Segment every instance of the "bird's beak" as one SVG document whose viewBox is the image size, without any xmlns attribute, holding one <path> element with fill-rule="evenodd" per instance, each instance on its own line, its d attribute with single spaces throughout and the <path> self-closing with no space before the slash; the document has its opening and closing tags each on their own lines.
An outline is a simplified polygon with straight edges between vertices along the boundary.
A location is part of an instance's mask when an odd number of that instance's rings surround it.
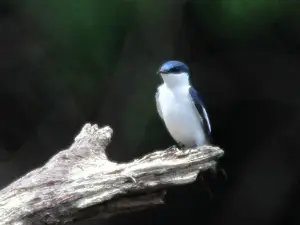
<svg viewBox="0 0 300 225">
<path fill-rule="evenodd" d="M 157 73 L 157 74 L 162 75 L 162 74 L 166 74 L 166 71 L 162 70 L 158 70 Z"/>
</svg>

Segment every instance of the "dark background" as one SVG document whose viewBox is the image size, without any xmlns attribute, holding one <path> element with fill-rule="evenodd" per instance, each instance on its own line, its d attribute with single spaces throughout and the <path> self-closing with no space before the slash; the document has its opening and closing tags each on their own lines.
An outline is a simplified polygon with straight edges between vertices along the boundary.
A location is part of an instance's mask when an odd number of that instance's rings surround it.
<svg viewBox="0 0 300 225">
<path fill-rule="evenodd" d="M 293 0 L 201 0 L 197 1 L 179 0 L 121 0 L 103 1 L 93 0 L 9 1 L 1 0 L 0 5 L 0 183 L 2 188 L 30 170 L 44 163 L 53 155 L 70 144 L 85 122 L 96 123 L 100 126 L 109 125 L 114 129 L 113 141 L 108 150 L 109 158 L 118 161 L 126 161 L 158 149 L 166 148 L 174 144 L 157 116 L 154 98 L 154 94 L 161 81 L 155 72 L 163 61 L 173 59 L 184 61 L 189 65 L 193 84 L 203 97 L 211 120 L 214 144 L 223 148 L 226 152 L 219 164 L 228 174 L 227 181 L 220 175 L 214 177 L 210 174 L 205 174 L 206 186 L 200 179 L 194 184 L 170 189 L 166 198 L 166 205 L 142 212 L 125 215 L 105 221 L 90 221 L 79 224 L 101 224 L 120 225 L 181 223 L 209 225 L 226 224 L 300 224 L 299 184 L 300 166 L 299 160 L 300 106 L 300 57 L 299 53 L 300 39 L 300 4 Z M 212 192 L 212 199 L 207 189 L 207 184 Z"/>
</svg>

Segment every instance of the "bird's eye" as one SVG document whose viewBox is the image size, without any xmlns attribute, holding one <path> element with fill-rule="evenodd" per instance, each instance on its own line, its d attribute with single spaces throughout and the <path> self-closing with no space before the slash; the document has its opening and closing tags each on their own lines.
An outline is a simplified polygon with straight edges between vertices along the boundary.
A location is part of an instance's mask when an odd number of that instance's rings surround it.
<svg viewBox="0 0 300 225">
<path fill-rule="evenodd" d="M 172 73 L 180 73 L 180 71 L 181 71 L 179 67 L 174 67 L 170 69 L 169 72 Z"/>
</svg>

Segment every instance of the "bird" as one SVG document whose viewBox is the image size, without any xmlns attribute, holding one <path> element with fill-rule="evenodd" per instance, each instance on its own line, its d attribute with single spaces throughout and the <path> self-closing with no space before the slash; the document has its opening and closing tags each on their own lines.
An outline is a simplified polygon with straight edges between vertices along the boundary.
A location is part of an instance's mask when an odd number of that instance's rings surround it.
<svg viewBox="0 0 300 225">
<path fill-rule="evenodd" d="M 211 127 L 209 118 L 205 106 L 196 89 L 191 84 L 189 79 L 190 75 L 189 69 L 187 65 L 180 61 L 172 60 L 164 63 L 160 66 L 157 72 L 162 78 L 163 83 L 159 85 L 155 94 L 156 106 L 158 113 L 169 133 L 178 145 L 182 148 L 192 148 L 204 145 L 207 145 L 211 143 Z"/>
</svg>

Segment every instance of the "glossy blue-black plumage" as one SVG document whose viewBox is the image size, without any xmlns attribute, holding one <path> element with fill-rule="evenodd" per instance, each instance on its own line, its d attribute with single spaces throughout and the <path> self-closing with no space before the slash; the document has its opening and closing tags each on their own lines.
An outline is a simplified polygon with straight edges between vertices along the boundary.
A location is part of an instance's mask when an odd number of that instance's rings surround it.
<svg viewBox="0 0 300 225">
<path fill-rule="evenodd" d="M 167 74 L 175 74 L 184 72 L 189 73 L 189 69 L 188 66 L 183 63 L 179 61 L 167 61 L 159 68 L 158 73 Z"/>
<path fill-rule="evenodd" d="M 211 133 L 211 128 L 208 116 L 206 111 L 205 106 L 198 93 L 193 87 L 190 87 L 189 89 L 189 93 L 192 99 L 199 114 L 202 118 L 202 123 L 205 134 L 209 137 Z"/>
</svg>

